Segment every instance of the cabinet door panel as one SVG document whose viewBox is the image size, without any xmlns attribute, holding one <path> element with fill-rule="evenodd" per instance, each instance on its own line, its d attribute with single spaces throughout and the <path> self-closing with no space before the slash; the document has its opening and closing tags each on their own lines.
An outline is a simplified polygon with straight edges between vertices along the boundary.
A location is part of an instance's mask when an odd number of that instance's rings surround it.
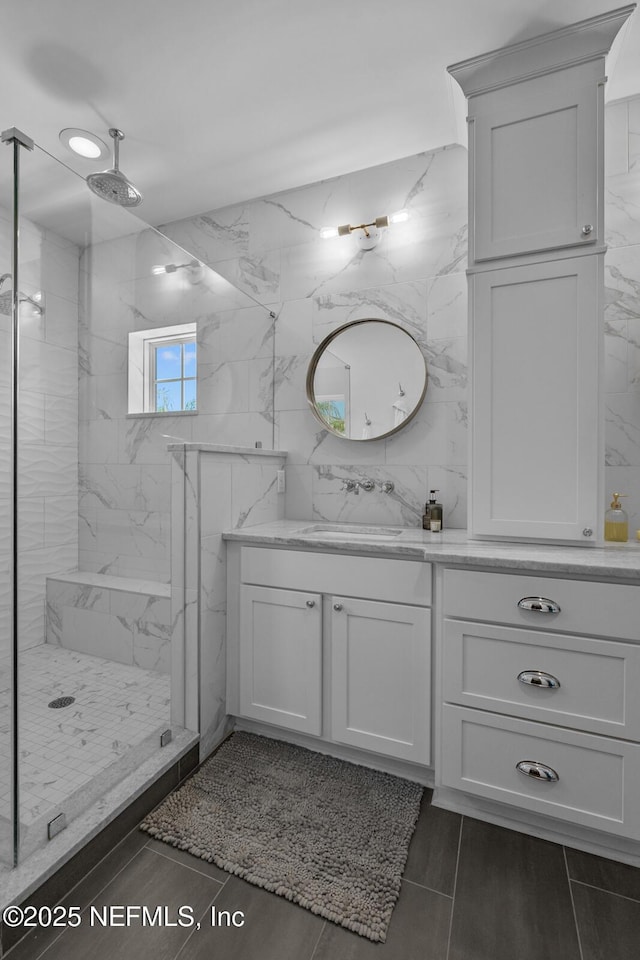
<svg viewBox="0 0 640 960">
<path fill-rule="evenodd" d="M 473 144 L 475 169 L 474 198 L 474 254 L 477 261 L 567 246 L 592 243 L 598 239 L 597 182 L 598 95 L 591 86 L 568 88 L 560 82 L 554 91 L 546 90 L 538 98 L 524 95 L 519 85 L 512 92 L 513 105 L 499 112 L 482 114 L 474 118 Z M 583 234 L 584 225 L 590 225 L 592 229 Z"/>
<path fill-rule="evenodd" d="M 471 510 L 473 532 L 478 534 L 585 541 L 583 529 L 592 529 L 594 540 L 598 535 L 598 478 L 601 467 L 601 429 L 598 397 L 601 348 L 600 312 L 598 291 L 602 265 L 600 256 L 569 259 L 492 271 L 474 276 L 472 455 L 473 468 Z"/>
<path fill-rule="evenodd" d="M 321 595 L 253 586 L 242 586 L 240 613 L 240 709 L 241 715 L 314 735 L 321 735 Z"/>
<path fill-rule="evenodd" d="M 427 764 L 430 758 L 430 613 L 420 608 L 333 596 L 331 632 L 332 721 L 331 736 L 334 740 L 399 758 Z"/>
</svg>

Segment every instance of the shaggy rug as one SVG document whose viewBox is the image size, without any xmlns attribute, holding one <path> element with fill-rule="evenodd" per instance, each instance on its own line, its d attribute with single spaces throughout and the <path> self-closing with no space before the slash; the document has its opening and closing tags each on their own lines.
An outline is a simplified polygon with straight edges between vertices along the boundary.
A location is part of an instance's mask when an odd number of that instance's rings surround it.
<svg viewBox="0 0 640 960">
<path fill-rule="evenodd" d="M 423 790 L 419 784 L 265 737 L 238 731 L 184 784 L 143 821 L 141 828 L 155 837 L 302 906 L 373 941 L 384 941 L 398 893 Z"/>
</svg>

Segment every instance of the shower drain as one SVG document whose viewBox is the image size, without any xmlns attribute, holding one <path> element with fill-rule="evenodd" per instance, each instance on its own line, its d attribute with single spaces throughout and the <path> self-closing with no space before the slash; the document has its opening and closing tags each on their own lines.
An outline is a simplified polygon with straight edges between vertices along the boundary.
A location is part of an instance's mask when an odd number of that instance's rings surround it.
<svg viewBox="0 0 640 960">
<path fill-rule="evenodd" d="M 64 696 L 55 699 L 48 703 L 48 708 L 58 709 L 66 707 L 75 702 L 75 698 L 71 696 Z"/>
</svg>

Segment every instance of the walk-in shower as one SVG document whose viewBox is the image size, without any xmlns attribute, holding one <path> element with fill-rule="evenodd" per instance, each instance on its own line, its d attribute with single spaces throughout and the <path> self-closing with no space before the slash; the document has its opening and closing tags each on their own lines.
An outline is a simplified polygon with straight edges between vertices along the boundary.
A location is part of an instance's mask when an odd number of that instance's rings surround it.
<svg viewBox="0 0 640 960">
<path fill-rule="evenodd" d="M 182 654 L 174 640 L 169 577 L 170 457 L 160 431 L 178 427 L 174 420 L 127 419 L 127 335 L 130 330 L 161 325 L 169 309 L 178 315 L 193 309 L 180 299 L 194 289 L 182 277 L 159 297 L 153 263 L 189 261 L 190 255 L 121 207 L 139 202 L 140 194 L 118 170 L 119 132 L 114 130 L 114 170 L 84 178 L 51 156 L 14 128 L 3 133 L 0 148 L 0 606 L 0 894 L 30 854 L 49 855 L 49 867 L 65 857 L 65 844 L 78 847 L 78 823 L 87 821 L 90 835 L 126 804 L 130 781 L 137 792 L 194 742 L 195 734 L 184 730 L 180 708 L 172 705 L 172 671 Z"/>
</svg>

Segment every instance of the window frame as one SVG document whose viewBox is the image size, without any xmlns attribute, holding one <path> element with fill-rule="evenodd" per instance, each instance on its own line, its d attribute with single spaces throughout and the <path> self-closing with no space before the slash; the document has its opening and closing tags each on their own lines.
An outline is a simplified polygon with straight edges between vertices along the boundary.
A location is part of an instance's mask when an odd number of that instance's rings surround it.
<svg viewBox="0 0 640 960">
<path fill-rule="evenodd" d="M 195 405 L 193 411 L 197 410 L 197 341 L 195 332 L 182 335 L 167 335 L 144 339 L 144 379 L 146 396 L 145 401 L 145 412 L 169 414 L 174 413 L 189 412 L 190 408 L 185 408 L 185 383 L 193 381 L 196 387 Z M 180 377 L 162 378 L 157 378 L 157 350 L 166 345 L 180 345 Z M 181 405 L 177 410 L 157 410 L 157 385 L 163 383 L 180 383 Z M 196 346 L 195 357 L 195 376 L 185 376 L 185 352 L 184 348 L 188 343 L 192 343 Z"/>
<path fill-rule="evenodd" d="M 169 326 L 151 328 L 130 332 L 128 338 L 128 391 L 127 416 L 173 416 L 192 415 L 198 413 L 198 366 L 197 323 L 193 321 Z M 181 404 L 185 402 L 184 392 L 186 383 L 193 382 L 195 386 L 195 407 L 191 409 L 161 410 L 156 410 L 156 383 L 180 383 Z M 177 343 L 181 345 L 181 377 L 156 380 L 156 349 L 164 345 L 172 345 Z M 184 344 L 195 343 L 195 376 L 184 376 L 185 357 Z"/>
</svg>

